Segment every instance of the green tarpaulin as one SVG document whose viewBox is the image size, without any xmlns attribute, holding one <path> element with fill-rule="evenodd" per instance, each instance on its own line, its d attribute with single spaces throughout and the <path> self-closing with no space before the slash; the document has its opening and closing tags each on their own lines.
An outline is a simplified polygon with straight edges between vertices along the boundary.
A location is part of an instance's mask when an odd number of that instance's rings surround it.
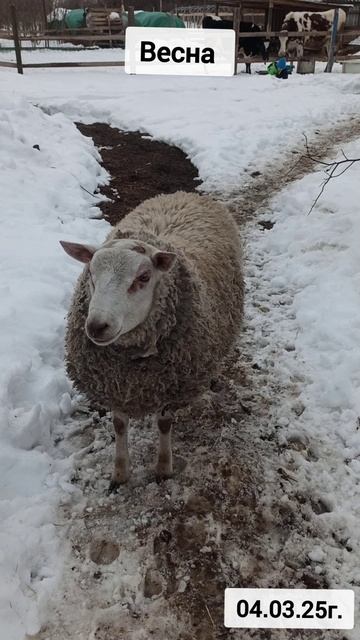
<svg viewBox="0 0 360 640">
<path fill-rule="evenodd" d="M 67 29 L 75 30 L 85 28 L 86 26 L 86 17 L 84 9 L 76 9 L 72 10 L 56 10 L 51 14 L 48 22 L 48 26 L 50 29 L 62 31 L 62 30 Z"/>
<path fill-rule="evenodd" d="M 67 12 L 65 18 L 66 28 L 75 30 L 86 27 L 86 15 L 84 9 L 75 9 Z"/>
<path fill-rule="evenodd" d="M 179 28 L 185 28 L 185 25 L 181 18 L 175 15 L 162 12 L 154 12 L 140 11 L 135 13 L 134 17 L 135 21 L 135 26 L 140 27 L 156 27 Z"/>
<path fill-rule="evenodd" d="M 185 25 L 182 19 L 175 15 L 161 12 L 136 11 L 134 16 L 135 24 L 134 26 L 141 27 L 156 27 L 179 28 L 185 28 Z M 57 19 L 53 19 L 49 24 L 49 27 L 53 29 L 59 29 L 64 28 L 74 30 L 81 29 L 86 27 L 86 17 L 84 9 L 75 9 L 73 10 L 68 10 L 61 20 Z M 122 17 L 126 27 L 128 17 L 127 13 L 124 13 Z"/>
</svg>

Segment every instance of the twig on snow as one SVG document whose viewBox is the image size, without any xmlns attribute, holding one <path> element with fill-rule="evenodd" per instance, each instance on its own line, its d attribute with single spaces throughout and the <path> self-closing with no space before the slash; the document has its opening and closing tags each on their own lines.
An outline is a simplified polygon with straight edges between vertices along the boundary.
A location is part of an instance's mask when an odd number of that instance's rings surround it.
<svg viewBox="0 0 360 640">
<path fill-rule="evenodd" d="M 306 134 L 304 132 L 303 134 L 305 141 L 305 147 L 306 153 L 300 155 L 296 162 L 290 168 L 285 174 L 285 178 L 295 171 L 302 162 L 309 161 L 321 166 L 317 171 L 324 171 L 326 175 L 322 184 L 320 192 L 314 201 L 307 215 L 311 213 L 321 197 L 327 185 L 331 179 L 340 177 L 344 173 L 353 166 L 353 163 L 360 162 L 360 158 L 349 158 L 342 149 L 340 150 L 344 160 L 340 160 L 331 162 L 327 162 L 321 159 L 322 155 L 315 155 L 311 152 Z"/>
<path fill-rule="evenodd" d="M 80 188 L 82 189 L 91 196 L 99 201 L 103 199 L 101 195 L 92 193 L 82 185 L 79 183 Z"/>
<path fill-rule="evenodd" d="M 313 155 L 310 150 L 306 134 L 303 134 L 305 141 L 306 155 L 301 158 L 309 160 L 317 164 L 319 164 L 325 167 L 324 171 L 326 175 L 323 182 L 319 193 L 315 199 L 307 215 L 311 213 L 321 197 L 326 187 L 330 180 L 341 176 L 355 164 L 353 163 L 360 162 L 360 158 L 348 158 L 342 148 L 341 152 L 344 159 L 331 162 L 327 162 L 321 159 L 320 156 Z"/>
</svg>

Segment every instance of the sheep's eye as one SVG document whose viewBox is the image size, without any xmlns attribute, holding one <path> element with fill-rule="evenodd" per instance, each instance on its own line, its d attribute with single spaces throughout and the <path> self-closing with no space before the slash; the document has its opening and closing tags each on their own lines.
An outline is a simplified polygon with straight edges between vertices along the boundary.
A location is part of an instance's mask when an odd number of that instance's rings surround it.
<svg viewBox="0 0 360 640">
<path fill-rule="evenodd" d="M 150 274 L 149 272 L 145 272 L 138 276 L 137 280 L 142 283 L 145 283 L 149 281 L 150 279 Z"/>
<path fill-rule="evenodd" d="M 129 293 L 133 293 L 138 291 L 142 289 L 145 284 L 149 281 L 151 277 L 151 273 L 149 271 L 145 272 L 144 272 L 138 276 L 136 278 L 128 290 Z"/>
<path fill-rule="evenodd" d="M 133 247 L 132 250 L 137 252 L 138 253 L 143 254 L 147 253 L 146 252 L 144 247 L 140 245 L 137 245 Z"/>
</svg>

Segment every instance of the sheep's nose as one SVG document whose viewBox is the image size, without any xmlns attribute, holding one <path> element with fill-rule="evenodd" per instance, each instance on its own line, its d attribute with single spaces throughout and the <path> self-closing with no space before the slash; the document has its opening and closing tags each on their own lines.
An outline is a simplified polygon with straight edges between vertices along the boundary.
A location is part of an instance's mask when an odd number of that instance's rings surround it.
<svg viewBox="0 0 360 640">
<path fill-rule="evenodd" d="M 95 339 L 100 340 L 104 337 L 104 335 L 109 327 L 109 324 L 105 322 L 95 321 L 97 320 L 92 320 L 87 323 L 87 331 L 89 335 L 90 336 Z"/>
</svg>

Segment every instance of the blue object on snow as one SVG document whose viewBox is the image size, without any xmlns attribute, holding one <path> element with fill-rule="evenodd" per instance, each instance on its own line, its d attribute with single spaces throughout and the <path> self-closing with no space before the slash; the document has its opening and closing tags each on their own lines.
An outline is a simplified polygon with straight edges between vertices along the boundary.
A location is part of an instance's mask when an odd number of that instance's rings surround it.
<svg viewBox="0 0 360 640">
<path fill-rule="evenodd" d="M 280 72 L 281 71 L 285 69 L 287 65 L 285 57 L 281 57 L 278 61 L 277 59 L 276 65 Z"/>
</svg>

